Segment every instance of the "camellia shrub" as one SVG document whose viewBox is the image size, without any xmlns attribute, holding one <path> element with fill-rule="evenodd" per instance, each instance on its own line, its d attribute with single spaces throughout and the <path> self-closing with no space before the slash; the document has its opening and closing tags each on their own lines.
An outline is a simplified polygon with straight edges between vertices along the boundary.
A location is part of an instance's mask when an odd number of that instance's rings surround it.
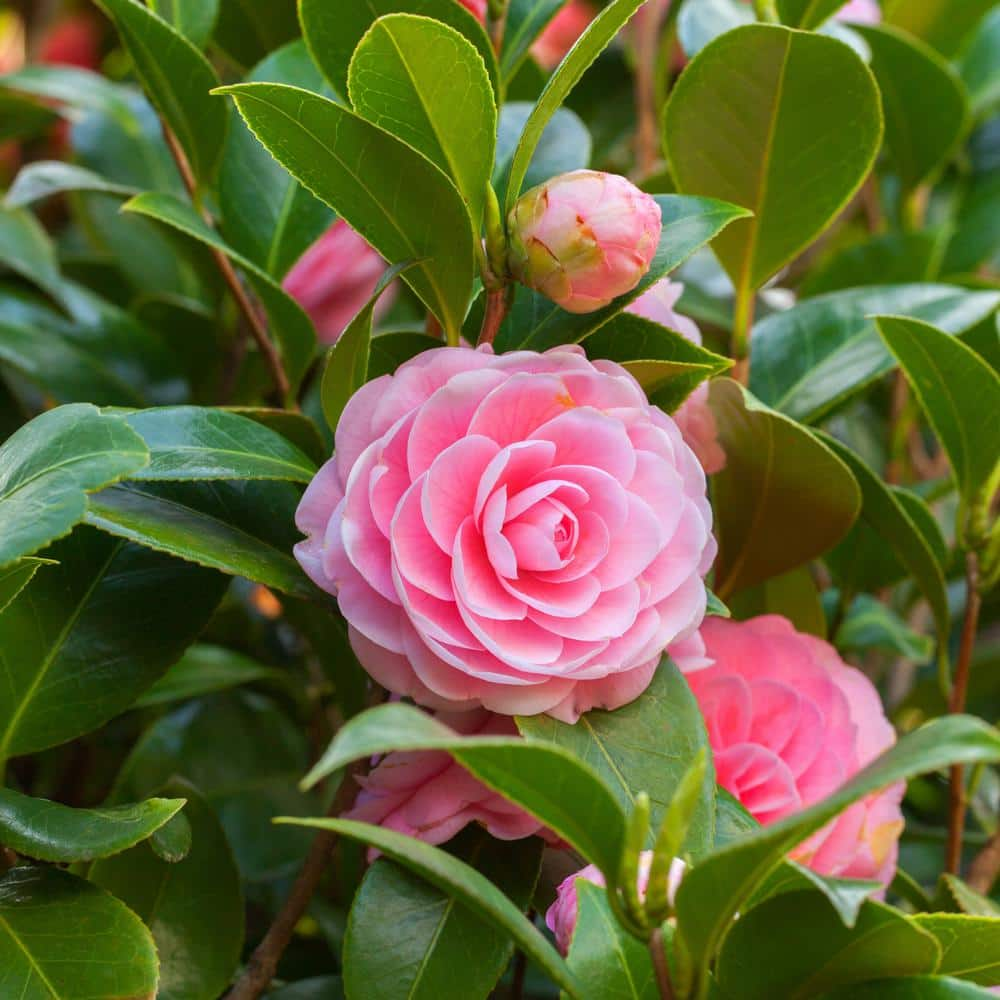
<svg viewBox="0 0 1000 1000">
<path fill-rule="evenodd" d="M 0 6 L 0 793 L 0 1000 L 800 1000 L 965 1000 L 1000 989 L 1000 375 L 1000 6 L 986 0 L 373 0 L 41 0 Z"/>
</svg>

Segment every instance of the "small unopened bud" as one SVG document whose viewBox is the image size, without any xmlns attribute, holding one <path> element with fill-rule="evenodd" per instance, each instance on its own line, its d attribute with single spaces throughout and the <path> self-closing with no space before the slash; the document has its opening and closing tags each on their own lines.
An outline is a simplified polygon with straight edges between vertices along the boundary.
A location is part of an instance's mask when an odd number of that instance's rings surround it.
<svg viewBox="0 0 1000 1000">
<path fill-rule="evenodd" d="M 656 201 L 621 176 L 586 170 L 562 174 L 523 194 L 508 217 L 510 243 L 509 268 L 517 280 L 543 294 L 567 311 L 580 314 L 594 311 L 633 289 L 650 268 L 661 234 L 661 211 Z"/>
</svg>

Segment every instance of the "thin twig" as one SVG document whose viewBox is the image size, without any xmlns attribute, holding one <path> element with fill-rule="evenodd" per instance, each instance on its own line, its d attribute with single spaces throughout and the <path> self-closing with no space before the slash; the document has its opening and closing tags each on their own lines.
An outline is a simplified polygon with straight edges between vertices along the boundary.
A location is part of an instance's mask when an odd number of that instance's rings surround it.
<svg viewBox="0 0 1000 1000">
<path fill-rule="evenodd" d="M 242 975 L 226 996 L 224 1000 L 257 1000 L 268 988 L 276 972 L 279 962 L 308 906 L 331 859 L 338 838 L 332 831 L 321 830 L 316 835 L 306 859 L 284 904 L 271 926 L 253 953 Z M 358 765 L 346 774 L 328 812 L 329 816 L 337 816 L 348 810 L 353 803 L 359 789 L 356 779 L 364 769 L 363 765 Z"/>
<path fill-rule="evenodd" d="M 755 303 L 755 292 L 748 282 L 741 282 L 736 295 L 731 347 L 731 354 L 735 363 L 730 375 L 744 386 L 749 385 L 750 359 L 750 337 L 754 319 Z"/>
<path fill-rule="evenodd" d="M 1000 874 L 1000 830 L 998 830 L 976 857 L 973 861 L 969 869 L 967 881 L 971 888 L 984 895 L 988 895 Z"/>
<path fill-rule="evenodd" d="M 509 4 L 509 0 L 490 0 L 487 9 L 487 31 L 493 48 L 498 59 L 501 57 L 506 26 Z"/>
<path fill-rule="evenodd" d="M 650 936 L 648 947 L 655 973 L 658 988 L 661 1000 L 676 1000 L 672 984 L 664 945 L 664 941 L 661 928 L 657 927 Z"/>
<path fill-rule="evenodd" d="M 246 292 L 226 254 L 214 247 L 209 247 L 212 256 L 236 303 L 246 320 L 254 340 L 265 360 L 283 404 L 289 398 L 290 384 L 281 359 L 257 311 Z M 195 206 L 200 207 L 197 184 L 185 153 L 169 125 L 163 120 L 162 127 L 166 142 L 175 161 L 184 184 Z M 200 208 L 200 214 L 207 225 L 214 230 L 214 223 L 210 215 L 204 208 Z"/>
<path fill-rule="evenodd" d="M 649 175 L 657 164 L 659 148 L 659 129 L 657 113 L 656 70 L 660 39 L 659 30 L 660 12 L 654 4 L 649 4 L 640 11 L 641 20 L 637 19 L 635 41 L 636 67 L 634 83 L 634 97 L 637 117 L 636 148 L 637 171 L 640 178 Z"/>
<path fill-rule="evenodd" d="M 979 589 L 979 561 L 976 551 L 969 551 L 966 555 L 966 606 L 949 707 L 950 714 L 964 712 L 967 695 L 972 654 L 976 635 L 981 604 Z M 954 875 L 958 873 L 961 860 L 966 807 L 964 769 L 963 765 L 953 765 L 950 770 L 949 821 L 946 857 L 946 870 Z"/>
</svg>

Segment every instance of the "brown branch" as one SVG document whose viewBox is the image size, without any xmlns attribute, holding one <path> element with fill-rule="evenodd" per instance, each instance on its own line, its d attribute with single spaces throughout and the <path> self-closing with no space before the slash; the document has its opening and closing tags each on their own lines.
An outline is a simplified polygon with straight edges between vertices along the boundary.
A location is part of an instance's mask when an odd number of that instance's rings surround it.
<svg viewBox="0 0 1000 1000">
<path fill-rule="evenodd" d="M 650 936 L 648 946 L 655 973 L 659 993 L 662 1000 L 676 1000 L 671 980 L 664 944 L 664 940 L 661 928 L 657 927 Z"/>
<path fill-rule="evenodd" d="M 657 163 L 659 151 L 659 128 L 657 111 L 656 70 L 660 39 L 659 11 L 651 4 L 641 10 L 636 24 L 637 36 L 635 40 L 636 68 L 634 83 L 634 97 L 637 118 L 636 145 L 637 172 L 640 178 L 652 173 Z"/>
<path fill-rule="evenodd" d="M 492 344 L 509 310 L 512 297 L 512 286 L 503 286 L 487 290 L 486 306 L 477 344 Z"/>
<path fill-rule="evenodd" d="M 268 335 L 266 328 L 226 254 L 214 247 L 208 248 L 228 288 L 247 323 L 256 344 L 265 360 L 283 405 L 290 393 L 290 384 L 278 351 Z M 167 123 L 162 121 L 163 134 L 189 195 L 196 206 L 201 203 L 197 193 L 197 183 L 186 155 L 175 135 Z M 209 213 L 201 208 L 200 213 L 207 226 L 214 229 L 214 223 Z"/>
<path fill-rule="evenodd" d="M 949 713 L 960 713 L 964 711 L 967 697 L 971 661 L 981 605 L 979 590 L 979 568 L 978 555 L 974 550 L 966 553 L 966 607 L 949 708 Z M 961 859 L 966 808 L 964 765 L 953 765 L 950 770 L 949 821 L 946 857 L 946 870 L 954 875 L 958 873 Z"/>
<path fill-rule="evenodd" d="M 969 871 L 967 881 L 971 888 L 984 895 L 988 895 L 1000 874 L 1000 830 L 997 831 L 972 862 Z"/>
<path fill-rule="evenodd" d="M 337 842 L 337 835 L 330 831 L 322 830 L 316 834 L 306 859 L 282 908 L 264 937 L 254 951 L 242 975 L 226 996 L 224 1000 L 257 1000 L 268 988 L 276 972 L 280 960 L 309 904 L 330 861 Z M 347 772 L 328 811 L 329 816 L 340 815 L 351 807 L 359 789 L 356 779 L 366 769 L 362 763 Z"/>
</svg>

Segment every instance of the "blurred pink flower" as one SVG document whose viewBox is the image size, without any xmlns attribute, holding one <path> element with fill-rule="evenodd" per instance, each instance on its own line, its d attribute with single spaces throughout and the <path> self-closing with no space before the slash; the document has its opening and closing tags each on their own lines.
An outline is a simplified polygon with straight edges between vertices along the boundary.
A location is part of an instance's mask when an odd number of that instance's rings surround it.
<svg viewBox="0 0 1000 1000">
<path fill-rule="evenodd" d="M 725 468 L 726 457 L 718 438 L 718 427 L 708 401 L 709 388 L 707 383 L 701 383 L 691 394 L 673 415 L 685 440 L 695 453 L 709 476 Z M 700 331 L 694 320 L 675 312 L 674 307 L 684 288 L 683 284 L 664 278 L 635 300 L 626 310 L 676 331 L 690 341 L 700 346 L 703 342 Z"/>
<path fill-rule="evenodd" d="M 315 326 L 320 343 L 333 344 L 353 318 L 368 301 L 386 268 L 385 262 L 364 239 L 342 220 L 337 220 L 297 261 L 283 281 L 283 288 L 307 313 Z M 376 320 L 390 307 L 395 296 L 395 290 L 391 285 L 381 296 L 375 310 Z"/>
<path fill-rule="evenodd" d="M 661 235 L 661 210 L 656 201 L 619 175 L 579 169 L 553 178 L 523 194 L 509 214 L 510 267 L 517 280 L 549 297 L 566 311 L 577 313 L 592 312 L 633 289 L 648 271 Z"/>
<path fill-rule="evenodd" d="M 571 723 L 591 707 L 615 708 L 636 698 L 648 685 L 664 648 L 693 634 L 703 617 L 706 600 L 703 578 L 715 554 L 704 472 L 671 419 L 649 403 L 635 380 L 612 361 L 589 362 L 580 347 L 570 345 L 541 354 L 525 351 L 497 356 L 487 349 L 431 349 L 364 387 L 349 401 L 337 428 L 335 457 L 318 472 L 301 502 L 296 522 L 307 538 L 295 548 L 300 564 L 319 586 L 337 596 L 360 661 L 383 687 L 433 708 L 484 708 L 506 714 L 548 713 Z"/>
<path fill-rule="evenodd" d="M 543 832 L 541 824 L 531 816 L 482 784 L 443 751 L 392 752 L 381 759 L 367 777 L 359 779 L 362 789 L 353 808 L 345 817 L 383 826 L 436 845 L 448 841 L 469 823 L 479 823 L 493 836 L 502 840 L 515 840 Z M 518 735 L 512 718 L 492 714 L 484 710 L 455 713 L 437 713 L 437 719 L 464 736 L 503 736 Z"/>
<path fill-rule="evenodd" d="M 881 10 L 877 0 L 849 0 L 835 15 L 837 20 L 872 25 L 881 23 Z"/>
<path fill-rule="evenodd" d="M 713 665 L 687 676 L 705 718 L 719 782 L 763 824 L 775 821 L 826 798 L 896 741 L 875 688 L 863 673 L 841 661 L 833 647 L 818 638 L 796 631 L 787 619 L 770 614 L 739 623 L 714 616 L 706 618 L 700 630 Z M 893 875 L 903 821 L 900 805 L 906 784 L 900 782 L 855 804 L 793 851 L 792 857 L 823 875 L 876 879 L 888 885 Z"/>
<path fill-rule="evenodd" d="M 563 955 L 568 955 L 578 916 L 577 880 L 582 879 L 602 888 L 606 885 L 603 875 L 595 865 L 589 865 L 564 879 L 557 889 L 557 898 L 547 911 L 545 916 L 546 924 L 555 936 L 557 946 Z M 668 897 L 672 903 L 687 866 L 681 859 L 675 859 L 671 865 L 668 876 Z M 645 897 L 652 860 L 652 851 L 645 851 L 640 856 L 638 885 L 641 899 Z"/>
</svg>

